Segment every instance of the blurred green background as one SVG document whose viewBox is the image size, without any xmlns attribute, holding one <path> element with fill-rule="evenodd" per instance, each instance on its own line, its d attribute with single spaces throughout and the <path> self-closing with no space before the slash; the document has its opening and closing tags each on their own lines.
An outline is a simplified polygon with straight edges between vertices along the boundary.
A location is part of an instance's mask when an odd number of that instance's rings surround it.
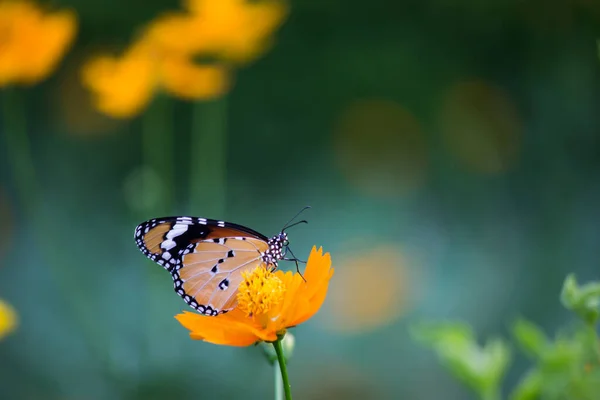
<svg viewBox="0 0 600 400">
<path fill-rule="evenodd" d="M 303 215 L 311 223 L 290 230 L 292 249 L 299 258 L 305 258 L 314 244 L 331 252 L 336 270 L 325 305 L 313 319 L 294 330 L 297 348 L 288 368 L 297 399 L 466 399 L 472 396 L 439 367 L 434 355 L 410 340 L 407 325 L 421 318 L 461 319 L 471 323 L 483 337 L 495 331 L 506 335 L 508 323 L 521 314 L 550 331 L 570 318 L 557 299 L 565 274 L 573 271 L 583 280 L 598 279 L 598 249 L 600 241 L 600 68 L 596 40 L 600 35 L 600 3 L 593 1 L 456 1 L 314 0 L 292 1 L 288 19 L 274 35 L 274 45 L 261 58 L 235 73 L 235 86 L 219 104 L 226 109 L 224 201 L 214 196 L 211 185 L 189 187 L 197 172 L 192 155 L 191 102 L 169 100 L 169 120 L 162 134 L 174 144 L 173 181 L 150 179 L 142 144 L 143 116 L 127 121 L 111 120 L 93 112 L 79 78 L 80 64 L 97 50 L 127 45 L 138 28 L 163 11 L 180 8 L 178 1 L 55 0 L 52 5 L 73 8 L 80 17 L 76 42 L 51 77 L 31 89 L 22 90 L 36 179 L 34 208 L 18 194 L 19 181 L 8 158 L 5 124 L 0 124 L 0 297 L 13 306 L 20 317 L 17 329 L 0 342 L 0 399 L 195 399 L 273 398 L 273 373 L 258 348 L 229 348 L 193 341 L 172 316 L 188 308 L 173 292 L 169 275 L 138 252 L 132 234 L 139 221 L 168 214 L 203 216 L 239 223 L 271 236 L 305 204 L 313 207 Z M 521 358 L 506 382 L 509 386 L 524 369 Z M 211 153 L 211 148 L 196 148 L 199 159 Z M 190 193 L 196 189 L 203 195 L 190 205 Z"/>
</svg>

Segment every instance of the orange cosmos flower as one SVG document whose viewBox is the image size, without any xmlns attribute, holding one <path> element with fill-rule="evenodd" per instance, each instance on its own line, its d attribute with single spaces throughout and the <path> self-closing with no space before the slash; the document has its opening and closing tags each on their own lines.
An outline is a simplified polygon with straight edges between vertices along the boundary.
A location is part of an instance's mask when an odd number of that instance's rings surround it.
<svg viewBox="0 0 600 400">
<path fill-rule="evenodd" d="M 68 11 L 45 12 L 32 2 L 22 1 L 0 0 L 0 87 L 12 84 L 24 84 L 29 85 L 37 83 L 49 75 L 54 69 L 72 42 L 76 31 L 77 22 L 75 13 Z"/>
<path fill-rule="evenodd" d="M 244 274 L 244 279 L 238 290 L 238 307 L 228 313 L 212 317 L 189 312 L 178 314 L 176 318 L 190 333 L 191 338 L 221 345 L 240 346 L 247 346 L 260 341 L 273 342 L 289 328 L 301 324 L 310 318 L 318 311 L 325 299 L 329 283 L 335 269 L 331 268 L 331 258 L 329 253 L 323 254 L 322 248 L 317 249 L 313 247 L 306 266 L 304 274 L 305 282 L 298 273 L 278 271 L 273 273 L 261 266 L 250 272 Z"/>
</svg>

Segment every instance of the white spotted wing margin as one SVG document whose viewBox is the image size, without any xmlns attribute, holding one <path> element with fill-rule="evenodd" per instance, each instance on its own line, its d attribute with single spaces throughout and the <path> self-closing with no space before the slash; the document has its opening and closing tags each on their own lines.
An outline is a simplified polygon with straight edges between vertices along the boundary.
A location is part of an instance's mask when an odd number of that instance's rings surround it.
<svg viewBox="0 0 600 400">
<path fill-rule="evenodd" d="M 223 221 L 188 216 L 151 219 L 142 223 L 135 229 L 135 241 L 142 253 L 169 271 L 172 277 L 176 293 L 183 298 L 186 303 L 199 312 L 206 315 L 216 315 L 227 312 L 235 307 L 238 287 L 242 280 L 242 272 L 253 269 L 262 263 L 264 254 L 269 250 L 269 238 L 247 227 Z"/>
</svg>

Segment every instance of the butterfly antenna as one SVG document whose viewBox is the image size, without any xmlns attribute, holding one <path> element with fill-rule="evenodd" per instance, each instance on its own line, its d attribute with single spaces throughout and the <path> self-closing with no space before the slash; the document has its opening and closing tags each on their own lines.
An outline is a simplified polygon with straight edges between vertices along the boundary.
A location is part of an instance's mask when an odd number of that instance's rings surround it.
<svg viewBox="0 0 600 400">
<path fill-rule="evenodd" d="M 303 212 L 308 209 L 312 207 L 310 206 L 305 206 L 305 207 L 301 209 L 298 213 L 285 224 L 282 230 L 282 232 L 286 229 L 290 227 L 290 225 L 289 224 L 295 219 Z M 298 223 L 306 223 L 308 222 L 304 220 L 299 222 Z M 293 225 L 296 225 L 297 223 L 296 224 Z M 293 226 L 292 224 L 291 226 Z"/>
<path fill-rule="evenodd" d="M 306 223 L 307 225 L 308 221 L 306 220 L 303 220 L 296 222 L 290 225 L 288 225 L 282 229 L 282 232 L 286 231 L 285 230 L 297 225 L 304 223 Z"/>
</svg>

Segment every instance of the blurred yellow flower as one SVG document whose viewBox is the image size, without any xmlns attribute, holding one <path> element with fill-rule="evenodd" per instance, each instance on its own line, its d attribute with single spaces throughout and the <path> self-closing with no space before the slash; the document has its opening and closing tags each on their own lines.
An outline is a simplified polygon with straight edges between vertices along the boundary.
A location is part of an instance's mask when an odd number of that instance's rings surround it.
<svg viewBox="0 0 600 400">
<path fill-rule="evenodd" d="M 155 32 L 158 38 L 164 42 L 166 46 L 199 55 L 210 56 L 237 64 L 242 64 L 254 60 L 267 50 L 271 43 L 271 34 L 282 24 L 288 13 L 287 3 L 283 0 L 265 0 L 261 1 L 241 0 L 184 0 L 184 5 L 188 12 L 168 15 L 160 26 Z"/>
<path fill-rule="evenodd" d="M 162 84 L 166 91 L 178 97 L 191 100 L 196 99 L 200 99 L 204 100 L 219 97 L 229 89 L 230 83 L 229 69 L 222 65 L 212 64 L 203 65 L 194 63 L 189 57 L 177 57 L 173 56 L 165 60 L 161 70 Z"/>
<path fill-rule="evenodd" d="M 424 186 L 428 178 L 429 158 L 426 134 L 420 122 L 410 110 L 400 104 L 384 98 L 365 98 L 353 102 L 340 114 L 334 128 L 333 135 L 335 158 L 338 167 L 349 182 L 364 194 L 376 197 L 393 199 L 404 196 Z"/>
<path fill-rule="evenodd" d="M 12 307 L 8 304 L 1 300 L 0 301 L 0 339 L 4 338 L 7 335 L 15 329 L 17 324 L 17 317 L 16 313 Z"/>
<path fill-rule="evenodd" d="M 177 97 L 190 100 L 205 100 L 220 97 L 228 91 L 231 85 L 231 70 L 234 65 L 252 61 L 269 47 L 271 33 L 283 20 L 287 13 L 287 7 L 283 0 L 253 1 L 245 0 L 189 0 L 185 2 L 186 11 L 170 13 L 159 16 L 144 29 L 142 34 L 121 57 L 106 55 L 96 56 L 83 66 L 82 81 L 92 91 L 98 110 L 117 118 L 127 118 L 139 113 L 159 90 L 163 90 Z"/>
<path fill-rule="evenodd" d="M 37 83 L 48 76 L 56 66 L 72 42 L 77 29 L 77 21 L 75 13 L 67 10 L 63 11 L 46 12 L 32 2 L 22 1 L 0 0 L 0 87 L 12 84 L 20 84 L 31 85 Z"/>
<path fill-rule="evenodd" d="M 522 147 L 524 130 L 519 111 L 514 102 L 506 91 L 490 82 L 483 81 L 479 79 L 470 79 L 458 82 L 449 87 L 443 97 L 439 112 L 440 133 L 448 149 L 457 160 L 465 167 L 472 171 L 485 174 L 502 174 L 518 164 Z"/>
<path fill-rule="evenodd" d="M 323 254 L 323 250 L 313 247 L 307 263 L 304 275 L 305 280 L 297 273 L 278 271 L 273 273 L 261 266 L 246 274 L 238 290 L 238 307 L 228 313 L 215 316 L 206 316 L 190 312 L 176 315 L 177 320 L 190 331 L 191 338 L 217 344 L 235 346 L 248 346 L 259 341 L 273 342 L 289 328 L 301 324 L 310 318 L 319 310 L 325 299 L 330 280 L 334 273 L 329 253 Z"/>
<path fill-rule="evenodd" d="M 91 59 L 83 66 L 82 73 L 83 83 L 92 91 L 96 107 L 101 111 L 115 118 L 125 118 L 130 117 L 142 111 L 157 92 L 162 89 L 178 97 L 186 99 L 209 99 L 217 97 L 225 93 L 229 86 L 228 71 L 225 66 L 216 64 L 204 65 L 195 62 L 191 54 L 167 47 L 156 39 L 155 32 L 157 24 L 162 24 L 164 19 L 159 19 L 149 27 L 139 39 L 119 57 L 110 55 L 100 55 Z"/>
<path fill-rule="evenodd" d="M 154 64 L 147 47 L 144 43 L 140 44 L 136 43 L 120 57 L 105 55 L 100 55 L 90 60 L 84 65 L 82 73 L 83 83 L 93 92 L 95 105 L 100 111 L 117 118 L 127 117 L 135 114 L 145 107 L 152 96 L 156 85 L 156 74 Z"/>
</svg>

